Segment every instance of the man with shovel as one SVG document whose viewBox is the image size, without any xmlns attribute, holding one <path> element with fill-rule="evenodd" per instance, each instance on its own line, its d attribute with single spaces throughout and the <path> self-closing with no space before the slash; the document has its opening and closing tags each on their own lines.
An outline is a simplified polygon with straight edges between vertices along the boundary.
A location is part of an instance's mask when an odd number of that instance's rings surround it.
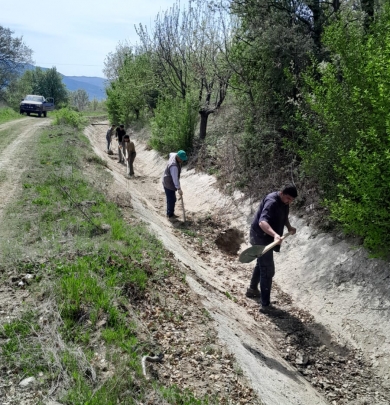
<svg viewBox="0 0 390 405">
<path fill-rule="evenodd" d="M 121 125 L 116 129 L 116 136 L 118 143 L 118 163 L 124 163 L 125 161 L 125 144 L 123 138 L 126 134 L 126 131 L 123 124 L 119 124 Z"/>
<path fill-rule="evenodd" d="M 288 185 L 281 191 L 273 192 L 265 196 L 261 202 L 259 208 L 256 213 L 250 228 L 250 243 L 253 245 L 267 245 L 273 242 L 278 243 L 275 247 L 257 258 L 257 262 L 253 272 L 249 288 L 247 289 L 246 296 L 251 298 L 256 297 L 261 297 L 261 312 L 267 312 L 272 308 L 270 305 L 270 297 L 272 285 L 272 279 L 275 273 L 275 269 L 273 257 L 273 251 L 279 252 L 282 241 L 283 229 L 286 226 L 290 234 L 296 234 L 296 228 L 291 226 L 288 218 L 289 212 L 289 206 L 297 196 L 297 188 L 293 185 Z M 258 288 L 260 282 L 260 292 Z"/>
<path fill-rule="evenodd" d="M 134 170 L 133 166 L 134 160 L 136 156 L 135 146 L 133 142 L 130 140 L 130 136 L 126 134 L 127 135 L 124 135 L 123 139 L 125 146 L 127 165 L 128 173 L 127 171 L 128 176 L 134 176 Z"/>
<path fill-rule="evenodd" d="M 110 149 L 112 137 L 113 137 L 116 126 L 115 124 L 112 124 L 110 128 L 108 129 L 106 134 L 107 146 L 107 153 L 111 154 L 110 153 Z"/>
<path fill-rule="evenodd" d="M 168 163 L 163 175 L 162 181 L 164 189 L 166 195 L 167 209 L 166 213 L 169 220 L 174 220 L 178 217 L 174 213 L 175 206 L 176 200 L 176 189 L 178 192 L 182 199 L 183 197 L 183 193 L 181 189 L 180 183 L 180 179 L 181 167 L 183 161 L 187 161 L 187 156 L 185 151 L 180 150 L 176 153 L 170 153 Z"/>
</svg>

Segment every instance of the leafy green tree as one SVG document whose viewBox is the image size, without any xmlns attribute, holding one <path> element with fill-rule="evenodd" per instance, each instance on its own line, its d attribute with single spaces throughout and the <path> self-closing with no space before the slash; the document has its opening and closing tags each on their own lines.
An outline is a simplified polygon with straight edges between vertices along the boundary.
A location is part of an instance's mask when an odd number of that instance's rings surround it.
<svg viewBox="0 0 390 405">
<path fill-rule="evenodd" d="M 99 103 L 98 98 L 97 100 L 95 96 L 90 102 L 90 109 L 91 107 L 92 111 L 96 111 L 99 107 Z"/>
<path fill-rule="evenodd" d="M 44 70 L 40 68 L 25 71 L 23 75 L 9 84 L 4 94 L 4 98 L 11 107 L 18 111 L 20 100 L 22 99 L 28 94 L 33 94 L 42 95 L 47 98 L 49 97 L 53 97 L 56 105 L 66 104 L 68 100 L 68 93 L 64 83 L 63 83 L 61 74 L 57 72 L 56 68 Z"/>
<path fill-rule="evenodd" d="M 62 103 L 66 103 L 68 99 L 68 95 L 65 84 L 63 83 L 62 76 L 57 70 L 55 66 L 42 72 L 38 67 L 35 71 L 37 74 L 37 78 L 36 82 L 37 88 L 36 87 L 37 94 L 41 94 L 47 97 L 53 97 L 57 105 L 60 105 Z"/>
<path fill-rule="evenodd" d="M 390 231 L 390 206 L 388 196 L 390 192 L 390 114 L 390 71 L 387 64 L 390 59 L 390 31 L 388 23 L 390 19 L 390 8 L 388 4 L 371 27 L 367 36 L 365 16 L 354 11 L 345 15 L 325 31 L 324 42 L 332 56 L 331 61 L 319 63 L 307 76 L 308 89 L 305 93 L 305 100 L 309 108 L 304 108 L 302 116 L 307 136 L 305 143 L 301 145 L 301 154 L 306 172 L 319 183 L 325 194 L 332 217 L 342 225 L 346 232 L 361 236 L 366 246 L 375 252 L 384 255 L 389 255 Z"/>
<path fill-rule="evenodd" d="M 13 37 L 13 31 L 0 25 L 0 91 L 7 86 L 19 75 L 23 65 L 31 62 L 32 50 L 24 44 L 22 36 L 21 38 Z"/>
<path fill-rule="evenodd" d="M 191 99 L 187 94 L 186 99 L 178 98 L 167 98 L 159 100 L 154 117 L 151 122 L 152 130 L 152 135 L 150 144 L 153 148 L 162 152 L 167 153 L 180 149 L 191 151 L 192 147 L 195 128 L 197 121 L 197 111 L 191 103 Z M 192 103 L 197 103 L 194 99 Z"/>
<path fill-rule="evenodd" d="M 112 122 L 122 122 L 127 125 L 131 122 L 139 119 L 145 108 L 155 108 L 155 103 L 154 99 L 156 91 L 154 87 L 150 65 L 150 58 L 148 54 L 137 53 L 136 49 L 135 52 L 131 51 L 124 59 L 122 67 L 118 70 L 116 80 L 111 82 L 109 86 L 106 90 L 108 98 L 107 102 L 107 106 Z"/>
<path fill-rule="evenodd" d="M 23 76 L 18 79 L 12 81 L 7 87 L 4 91 L 3 96 L 4 99 L 7 104 L 16 111 L 20 111 L 19 110 L 20 101 L 27 95 L 33 93 L 32 88 L 33 90 L 32 83 L 32 71 L 26 71 Z"/>
</svg>

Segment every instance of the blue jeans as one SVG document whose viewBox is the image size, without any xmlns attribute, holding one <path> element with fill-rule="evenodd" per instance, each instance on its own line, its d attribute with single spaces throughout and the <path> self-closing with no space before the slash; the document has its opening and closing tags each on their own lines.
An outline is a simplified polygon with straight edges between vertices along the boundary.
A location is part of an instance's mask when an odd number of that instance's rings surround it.
<svg viewBox="0 0 390 405">
<path fill-rule="evenodd" d="M 176 192 L 175 190 L 171 190 L 164 187 L 165 192 L 166 196 L 167 208 L 167 215 L 168 217 L 172 217 L 174 213 L 175 206 L 176 200 Z"/>
<path fill-rule="evenodd" d="M 272 279 L 275 273 L 275 268 L 273 258 L 273 250 L 271 250 L 262 256 L 257 259 L 257 262 L 253 272 L 250 284 L 250 288 L 257 289 L 258 284 L 260 283 L 261 298 L 261 302 L 262 306 L 266 306 L 270 305 L 270 297 L 272 285 Z"/>
<path fill-rule="evenodd" d="M 107 144 L 107 150 L 111 149 L 110 148 L 111 140 L 111 136 L 107 137 L 109 136 L 106 136 Z"/>
</svg>

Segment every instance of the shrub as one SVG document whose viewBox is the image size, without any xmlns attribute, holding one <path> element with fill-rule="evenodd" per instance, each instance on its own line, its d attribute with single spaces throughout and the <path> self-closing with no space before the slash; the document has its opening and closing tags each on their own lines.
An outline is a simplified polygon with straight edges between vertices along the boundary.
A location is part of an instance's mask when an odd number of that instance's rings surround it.
<svg viewBox="0 0 390 405">
<path fill-rule="evenodd" d="M 390 192 L 390 98 L 390 71 L 388 67 L 388 61 L 390 57 L 390 32 L 389 28 L 390 8 L 388 5 L 371 29 L 370 34 L 365 33 L 362 25 L 358 22 L 339 20 L 327 29 L 324 37 L 325 43 L 333 55 L 331 61 L 320 63 L 315 71 L 307 76 L 310 91 L 306 95 L 306 100 L 312 112 L 306 117 L 307 138 L 302 155 L 304 165 L 309 174 L 313 175 L 324 191 L 333 218 L 339 222 L 346 232 L 362 237 L 366 247 L 376 254 L 386 257 L 389 253 L 390 235 L 390 205 L 388 196 Z"/>
<path fill-rule="evenodd" d="M 0 108 L 0 123 L 1 123 L 16 119 L 22 116 L 19 114 L 12 109 L 8 107 L 4 107 L 6 108 Z"/>
<path fill-rule="evenodd" d="M 75 128 L 82 128 L 87 122 L 84 116 L 78 112 L 75 111 L 68 107 L 55 111 L 55 116 L 54 123 L 55 125 L 59 125 L 63 124 L 71 126 Z"/>
<path fill-rule="evenodd" d="M 166 98 L 159 100 L 157 107 L 155 111 L 155 116 L 151 123 L 152 127 L 152 136 L 149 144 L 155 149 L 165 153 L 181 149 L 188 151 L 191 150 L 194 136 L 195 129 L 198 113 L 194 103 L 189 97 L 185 100 L 179 99 Z"/>
</svg>

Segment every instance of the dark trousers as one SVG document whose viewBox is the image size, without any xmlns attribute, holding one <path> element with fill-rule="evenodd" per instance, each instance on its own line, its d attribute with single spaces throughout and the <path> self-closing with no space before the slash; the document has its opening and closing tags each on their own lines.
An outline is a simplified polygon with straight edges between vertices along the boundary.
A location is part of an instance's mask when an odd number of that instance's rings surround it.
<svg viewBox="0 0 390 405">
<path fill-rule="evenodd" d="M 126 142 L 123 141 L 119 142 L 118 140 L 118 160 L 119 162 L 123 162 L 125 161 L 126 153 L 125 149 L 126 147 Z"/>
<path fill-rule="evenodd" d="M 165 192 L 166 196 L 167 208 L 167 216 L 169 217 L 173 216 L 175 207 L 176 199 L 176 192 L 175 190 L 171 190 L 164 187 Z"/>
<path fill-rule="evenodd" d="M 107 152 L 110 148 L 111 140 L 111 136 L 106 136 L 107 144 Z"/>
<path fill-rule="evenodd" d="M 134 175 L 134 172 L 133 163 L 136 156 L 136 152 L 132 152 L 128 160 L 128 175 Z"/>
<path fill-rule="evenodd" d="M 253 272 L 250 284 L 250 288 L 257 289 L 259 282 L 260 284 L 261 298 L 261 302 L 262 306 L 268 306 L 270 303 L 270 297 L 272 285 L 272 280 L 275 273 L 275 268 L 273 258 L 273 249 L 257 259 L 257 262 Z"/>
</svg>

